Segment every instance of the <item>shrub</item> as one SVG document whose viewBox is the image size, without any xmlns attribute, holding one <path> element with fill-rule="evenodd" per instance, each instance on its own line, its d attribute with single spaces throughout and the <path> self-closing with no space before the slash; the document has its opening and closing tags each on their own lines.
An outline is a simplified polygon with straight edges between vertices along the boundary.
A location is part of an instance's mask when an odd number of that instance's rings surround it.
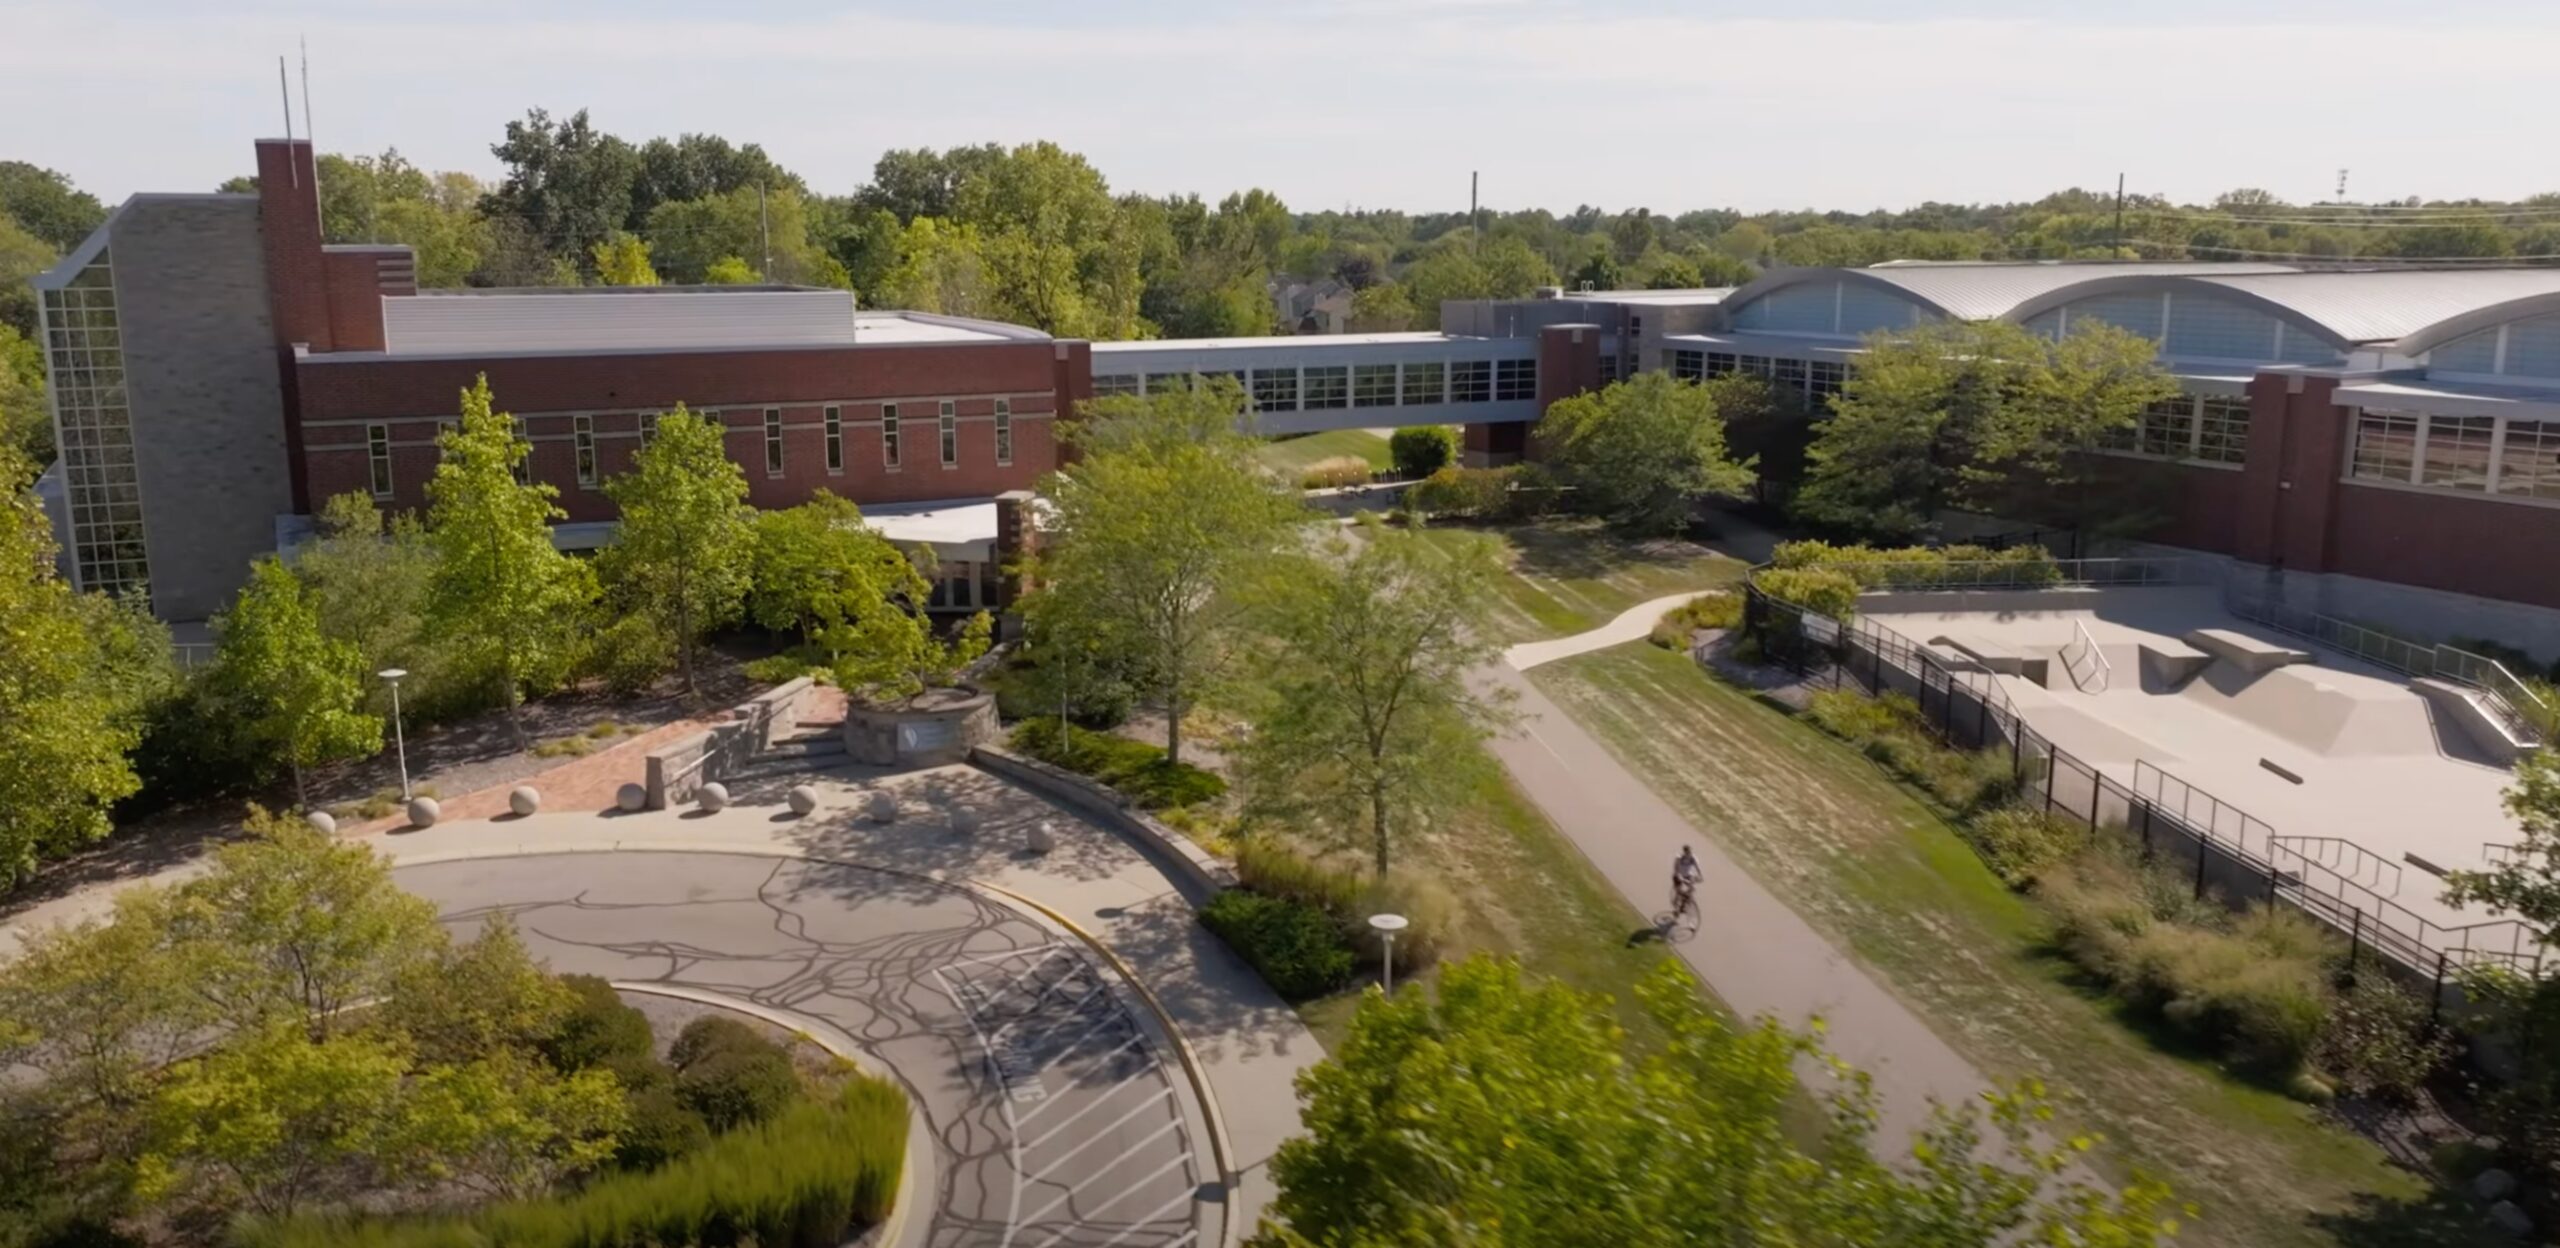
<svg viewBox="0 0 2560 1248">
<path fill-rule="evenodd" d="M 1318 460 L 1301 471 L 1300 486 L 1305 489 L 1324 489 L 1363 485 L 1371 482 L 1374 473 L 1367 461 L 1355 456 L 1339 456 Z"/>
<path fill-rule="evenodd" d="M 1523 474 L 1518 467 L 1479 469 L 1452 466 L 1439 469 L 1408 491 L 1405 502 L 1410 509 L 1431 515 L 1490 520 L 1510 518 L 1522 514 L 1527 503 L 1516 498 L 1514 489 Z"/>
<path fill-rule="evenodd" d="M 742 1022 L 723 1016 L 705 1016 L 688 1024 L 670 1049 L 669 1060 L 675 1066 L 674 1098 L 698 1116 L 715 1135 L 771 1119 L 800 1096 L 799 1079 L 787 1051 Z"/>
<path fill-rule="evenodd" d="M 833 1248 L 889 1213 L 904 1163 L 908 1116 L 904 1095 L 888 1081 L 855 1076 L 833 1102 L 802 1102 L 768 1123 L 721 1138 L 661 1169 L 603 1176 L 572 1195 L 504 1203 L 468 1216 L 385 1221 L 313 1216 L 282 1223 L 245 1223 L 234 1238 L 245 1248 L 478 1248 L 493 1243 L 515 1248 L 656 1248 L 668 1244 L 706 1248 Z"/>
<path fill-rule="evenodd" d="M 2451 1043 L 2429 1023 L 2427 1004 L 2383 973 L 2359 974 L 2338 997 L 2313 1056 L 2313 1064 L 2345 1092 L 2403 1104 L 2414 1102 L 2418 1091 L 2451 1054 Z"/>
<path fill-rule="evenodd" d="M 1650 640 L 1659 647 L 1686 652 L 1693 632 L 1704 629 L 1732 629 L 1740 626 L 1742 614 L 1742 597 L 1726 590 L 1701 595 L 1667 611 L 1651 631 Z"/>
<path fill-rule="evenodd" d="M 1365 920 L 1374 913 L 1393 912 L 1408 918 L 1409 926 L 1395 938 L 1399 973 L 1435 962 L 1456 922 L 1457 904 L 1453 895 L 1437 882 L 1397 870 L 1379 881 L 1359 871 L 1327 864 L 1264 835 L 1247 840 L 1235 855 L 1238 878 L 1244 890 L 1321 910 L 1368 964 L 1383 960 L 1382 944 Z"/>
<path fill-rule="evenodd" d="M 1975 546 L 1877 548 L 1861 544 L 1837 545 L 1819 541 L 1783 542 L 1773 549 L 1771 561 L 1776 570 L 1824 569 L 1839 572 L 1865 588 L 1929 588 L 1959 577 L 1968 582 L 1986 579 L 2022 586 L 2052 584 L 2060 579 L 2060 569 L 2046 549 L 2033 544 L 1997 549 Z"/>
<path fill-rule="evenodd" d="M 645 1014 L 621 1000 L 607 981 L 592 975 L 569 975 L 561 977 L 574 1003 L 550 1035 L 538 1044 L 542 1054 L 557 1069 L 567 1074 L 599 1066 L 613 1071 L 630 1087 L 634 1071 L 659 1066 L 654 1055 L 654 1039 Z"/>
<path fill-rule="evenodd" d="M 629 1118 L 619 1137 L 614 1163 L 625 1170 L 655 1170 L 706 1145 L 712 1136 L 703 1118 L 679 1101 L 673 1088 L 663 1081 L 630 1090 L 628 1098 Z"/>
<path fill-rule="evenodd" d="M 1815 691 L 1810 697 L 1806 714 L 1816 725 L 1832 735 L 1857 744 L 1892 732 L 1900 726 L 1901 720 L 1894 700 L 1902 695 L 1889 694 L 1880 700 L 1845 691 Z"/>
<path fill-rule="evenodd" d="M 1168 762 L 1161 747 L 1107 733 L 1096 733 L 1067 724 L 1062 734 L 1056 717 L 1027 718 L 1016 727 L 1009 741 L 1014 749 L 1038 759 L 1089 776 L 1117 790 L 1144 809 L 1157 810 L 1216 800 L 1226 792 L 1226 781 L 1212 773 L 1188 764 Z"/>
<path fill-rule="evenodd" d="M 1353 913 L 1367 886 L 1359 873 L 1326 865 L 1266 837 L 1253 837 L 1240 846 L 1234 862 L 1241 885 L 1254 892 L 1312 906 L 1340 919 Z"/>
<path fill-rule="evenodd" d="M 1965 828 L 1977 852 L 2004 882 L 2017 889 L 2032 885 L 2042 873 L 2078 855 L 2090 843 L 2090 831 L 2078 821 L 2029 807 L 2002 806 L 1976 813 Z"/>
<path fill-rule="evenodd" d="M 816 677 L 831 672 L 831 666 L 820 656 L 801 648 L 789 652 L 763 657 L 745 662 L 741 669 L 751 680 L 768 685 L 779 685 L 804 676 Z"/>
<path fill-rule="evenodd" d="M 1436 962 L 1443 955 L 1460 906 L 1453 892 L 1436 880 L 1398 870 L 1390 872 L 1384 880 L 1374 881 L 1355 906 L 1355 917 L 1347 924 L 1365 964 L 1384 962 L 1383 940 L 1366 923 L 1367 915 L 1393 912 L 1407 918 L 1409 926 L 1397 934 L 1393 947 L 1396 958 L 1396 974 L 1400 977 Z"/>
<path fill-rule="evenodd" d="M 1239 953 L 1286 999 L 1305 1000 L 1326 994 L 1348 981 L 1356 968 L 1356 957 L 1333 917 L 1307 904 L 1239 889 L 1225 890 L 1199 911 L 1202 922 Z"/>
<path fill-rule="evenodd" d="M 675 666 L 676 652 L 675 640 L 645 611 L 622 613 L 594 636 L 593 667 L 612 692 L 625 696 L 642 692 Z"/>
<path fill-rule="evenodd" d="M 1445 426 L 1416 426 L 1396 430 L 1389 439 L 1390 454 L 1395 471 L 1406 478 L 1415 479 L 1428 477 L 1457 462 L 1460 442 L 1456 429 Z"/>
<path fill-rule="evenodd" d="M 1754 586 L 1771 598 L 1844 623 L 1854 615 L 1860 587 L 1858 582 L 1842 571 L 1826 568 L 1795 569 L 1780 567 L 1761 571 L 1754 578 Z"/>
<path fill-rule="evenodd" d="M 581 734 L 551 739 L 537 742 L 529 752 L 536 758 L 584 757 L 596 749 L 594 738 Z"/>
</svg>

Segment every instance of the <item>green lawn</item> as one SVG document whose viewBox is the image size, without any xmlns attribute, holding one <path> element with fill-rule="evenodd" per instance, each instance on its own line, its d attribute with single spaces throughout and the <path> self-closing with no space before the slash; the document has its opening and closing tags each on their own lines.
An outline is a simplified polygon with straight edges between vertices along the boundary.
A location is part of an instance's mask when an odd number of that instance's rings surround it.
<svg viewBox="0 0 2560 1248">
<path fill-rule="evenodd" d="M 1615 998 L 1622 1021 L 1640 1044 L 1654 1039 L 1654 1029 L 1633 1000 L 1633 984 L 1670 956 L 1659 942 L 1628 940 L 1648 923 L 1497 769 L 1443 830 L 1408 848 L 1401 865 L 1416 867 L 1455 894 L 1457 919 L 1446 961 L 1485 951 L 1516 958 L 1529 969 Z M 1301 1016 L 1329 1050 L 1340 1044 L 1359 995 L 1347 992 L 1300 1006 Z"/>
<path fill-rule="evenodd" d="M 1291 439 L 1271 441 L 1260 448 L 1259 455 L 1264 463 L 1293 480 L 1313 464 L 1329 458 L 1350 457 L 1365 460 L 1374 471 L 1385 471 L 1393 466 L 1388 440 L 1363 428 L 1332 430 Z"/>
<path fill-rule="evenodd" d="M 1501 600 L 1486 626 L 1504 644 L 1566 636 L 1603 624 L 1627 608 L 1654 598 L 1737 583 L 1747 565 L 1682 538 L 1630 539 L 1592 520 L 1559 519 L 1505 527 L 1446 526 L 1426 530 L 1426 538 L 1442 546 L 1488 538 L 1500 542 L 1515 575 L 1501 583 Z"/>
<path fill-rule="evenodd" d="M 1532 679 L 1704 832 L 1715 837 L 1818 927 L 1824 927 L 1987 1074 L 2046 1077 L 2067 1118 L 2106 1137 L 2108 1154 L 2166 1178 L 2203 1216 L 2178 1242 L 2233 1246 L 2455 1244 L 2497 1242 L 2458 1201 L 2437 1199 L 2425 1180 L 2389 1165 L 2375 1146 L 2302 1104 L 2226 1076 L 2208 1062 L 2162 1048 L 2045 949 L 2039 913 L 1995 879 L 1955 832 L 1924 803 L 1843 744 L 1703 672 L 1687 658 L 1639 642 L 1539 667 Z"/>
</svg>

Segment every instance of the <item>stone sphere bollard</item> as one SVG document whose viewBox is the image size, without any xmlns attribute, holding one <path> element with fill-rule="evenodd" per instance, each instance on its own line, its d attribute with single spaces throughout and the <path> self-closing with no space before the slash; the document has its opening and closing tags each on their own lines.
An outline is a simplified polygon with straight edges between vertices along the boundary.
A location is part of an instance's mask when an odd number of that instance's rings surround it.
<svg viewBox="0 0 2560 1248">
<path fill-rule="evenodd" d="M 311 827 L 325 836 L 334 835 L 337 829 L 337 822 L 334 816 L 325 810 L 315 810 L 307 813 L 306 821 Z"/>
<path fill-rule="evenodd" d="M 887 824 L 894 821 L 898 812 L 898 805 L 894 796 L 884 791 L 875 791 L 868 800 L 865 812 L 871 821 L 881 824 Z"/>
<path fill-rule="evenodd" d="M 792 787 L 787 794 L 787 801 L 789 808 L 795 815 L 805 817 L 814 812 L 818 802 L 818 795 L 813 786 L 803 784 Z"/>
<path fill-rule="evenodd" d="M 535 814 L 540 808 L 541 798 L 538 790 L 531 785 L 522 785 L 514 788 L 509 794 L 509 807 L 516 816 L 529 816 Z"/>
<path fill-rule="evenodd" d="M 968 808 L 962 807 L 950 810 L 947 820 L 949 827 L 955 832 L 965 835 L 973 834 L 979 830 L 982 821 L 977 812 Z"/>
<path fill-rule="evenodd" d="M 617 789 L 616 804 L 618 809 L 624 812 L 635 813 L 645 809 L 647 801 L 647 790 L 644 785 L 637 783 L 625 783 Z"/>
<path fill-rule="evenodd" d="M 696 805 L 704 812 L 715 813 L 724 809 L 729 805 L 730 795 L 723 784 L 716 782 L 709 782 L 702 785 L 696 793 Z"/>
<path fill-rule="evenodd" d="M 435 798 L 424 796 L 419 796 L 412 799 L 407 806 L 407 813 L 412 826 L 423 829 L 432 827 L 440 818 L 440 806 Z"/>
<path fill-rule="evenodd" d="M 1026 832 L 1026 846 L 1031 853 L 1044 854 L 1051 852 L 1055 847 L 1055 835 L 1052 820 L 1042 819 L 1031 825 Z"/>
</svg>

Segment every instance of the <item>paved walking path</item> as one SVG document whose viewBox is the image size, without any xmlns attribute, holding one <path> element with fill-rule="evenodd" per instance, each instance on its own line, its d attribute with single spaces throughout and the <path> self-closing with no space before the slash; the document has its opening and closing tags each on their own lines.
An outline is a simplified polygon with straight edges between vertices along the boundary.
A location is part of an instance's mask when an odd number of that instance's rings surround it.
<svg viewBox="0 0 2560 1248">
<path fill-rule="evenodd" d="M 1250 1230 L 1271 1189 L 1264 1163 L 1299 1126 L 1292 1079 L 1324 1054 L 1290 1009 L 1199 922 L 1163 871 L 1135 846 L 991 775 L 964 766 L 898 774 L 839 767 L 765 774 L 730 785 L 738 803 L 716 814 L 674 810 L 624 814 L 575 809 L 520 818 L 449 820 L 432 829 L 364 838 L 391 859 L 403 885 L 432 897 L 455 922 L 495 906 L 517 911 L 547 957 L 619 979 L 658 979 L 814 1013 L 861 1040 L 919 1090 L 945 1148 L 931 1244 L 1042 1244 L 1050 1239 L 1206 1248 Z M 1092 985 L 1115 977 L 1065 934 L 1041 935 L 1059 919 L 1093 936 L 1142 981 L 1177 1033 L 1112 1048 L 1134 1034 Z M 115 889 L 97 888 L 31 909 L 0 929 L 0 957 L 29 926 L 102 914 Z M 780 805 L 788 785 L 805 782 L 819 789 L 819 809 L 798 819 Z M 1180 1071 L 1186 1046 L 1218 1112 L 1211 1124 Z M 899 802 L 891 824 L 862 817 L 872 794 L 886 790 Z M 1024 851 L 1026 830 L 1046 820 L 1057 844 L 1043 856 Z M 1232 1193 L 1219 1184 L 1219 1153 L 1240 1177 Z M 203 870 L 201 860 L 151 878 L 163 883 Z"/>
<path fill-rule="evenodd" d="M 1678 953 L 1733 1010 L 1746 1017 L 1768 1014 L 1794 1026 L 1817 1014 L 1828 1024 L 1827 1044 L 1838 1056 L 1871 1075 L 1880 1102 L 1879 1145 L 1883 1155 L 1895 1155 L 1909 1132 L 1926 1124 L 1931 1101 L 1962 1104 L 1989 1083 L 1905 1006 L 1737 864 L 1710 836 L 1703 835 L 1515 669 L 1506 665 L 1479 671 L 1478 680 L 1516 692 L 1523 730 L 1493 742 L 1493 751 L 1523 790 L 1625 896 L 1650 918 L 1668 908 L 1671 865 L 1682 845 L 1695 847 L 1705 874 L 1696 894 L 1701 918 L 1695 936 L 1673 944 Z"/>
<path fill-rule="evenodd" d="M 1547 663 L 1647 637 L 1664 613 L 1693 599 L 1725 590 L 1709 590 L 1684 593 L 1653 599 L 1623 611 L 1606 624 L 1562 638 L 1516 644 L 1504 652 L 1503 661 L 1514 670 L 1524 671 Z"/>
</svg>

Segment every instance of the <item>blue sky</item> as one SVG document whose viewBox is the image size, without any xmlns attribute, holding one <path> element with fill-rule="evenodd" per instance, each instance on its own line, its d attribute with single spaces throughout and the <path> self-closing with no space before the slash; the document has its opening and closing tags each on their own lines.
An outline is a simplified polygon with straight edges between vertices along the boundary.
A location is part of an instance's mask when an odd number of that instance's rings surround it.
<svg viewBox="0 0 2560 1248">
<path fill-rule="evenodd" d="M 884 148 L 1049 138 L 1089 155 L 1118 189 L 1215 194 L 1262 184 L 1296 207 L 1463 207 L 1470 169 L 1493 207 L 1854 208 L 2031 197 L 2067 185 L 2130 187 L 2193 199 L 2250 184 L 2298 201 L 2324 196 L 2347 165 L 2352 198 L 2510 196 L 2560 189 L 2560 144 L 2552 140 L 2560 7 L 2545 0 L 2171 0 L 1793 0 L 1785 5 L 1544 0 L 1291 0 L 1287 3 L 979 0 L 918 3 L 273 0 L 0 0 L 0 155 L 60 168 L 111 202 L 135 190 L 201 190 L 250 165 L 249 140 L 281 129 L 273 58 L 308 36 L 317 137 L 325 150 L 399 149 L 423 166 L 496 173 L 487 145 L 528 108 L 590 109 L 599 125 L 630 138 L 702 130 L 761 144 L 824 191 L 851 191 Z"/>
</svg>

